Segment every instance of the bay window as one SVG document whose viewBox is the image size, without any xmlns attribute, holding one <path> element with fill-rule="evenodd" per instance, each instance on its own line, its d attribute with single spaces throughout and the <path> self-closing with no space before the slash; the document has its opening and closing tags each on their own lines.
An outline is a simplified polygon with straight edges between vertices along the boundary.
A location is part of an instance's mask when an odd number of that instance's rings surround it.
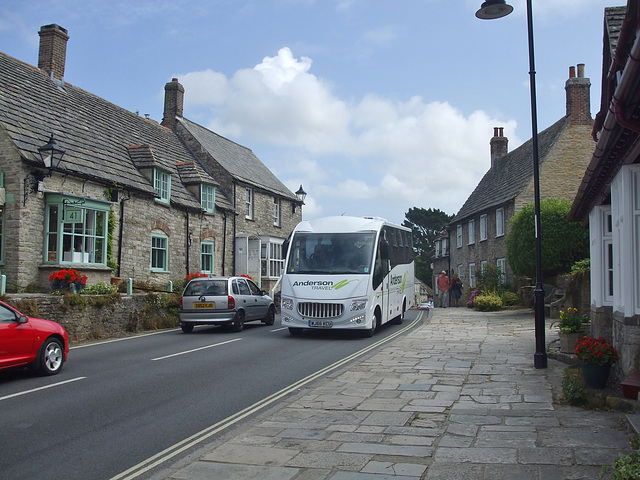
<svg viewBox="0 0 640 480">
<path fill-rule="evenodd" d="M 107 251 L 107 226 L 110 204 L 88 199 L 55 194 L 46 196 L 45 227 L 45 263 L 62 263 L 106 265 Z"/>
</svg>

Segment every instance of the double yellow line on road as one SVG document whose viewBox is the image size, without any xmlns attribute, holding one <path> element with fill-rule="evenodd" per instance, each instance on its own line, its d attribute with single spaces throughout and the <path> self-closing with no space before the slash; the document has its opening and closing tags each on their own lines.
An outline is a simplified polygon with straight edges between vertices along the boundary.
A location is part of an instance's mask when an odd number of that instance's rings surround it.
<svg viewBox="0 0 640 480">
<path fill-rule="evenodd" d="M 164 463 L 218 433 L 261 410 L 309 383 L 367 353 L 383 344 L 388 342 L 412 328 L 422 319 L 423 313 L 422 311 L 415 320 L 400 330 L 314 373 L 230 416 L 173 445 L 125 471 L 111 478 L 111 480 L 132 480 Z"/>
</svg>

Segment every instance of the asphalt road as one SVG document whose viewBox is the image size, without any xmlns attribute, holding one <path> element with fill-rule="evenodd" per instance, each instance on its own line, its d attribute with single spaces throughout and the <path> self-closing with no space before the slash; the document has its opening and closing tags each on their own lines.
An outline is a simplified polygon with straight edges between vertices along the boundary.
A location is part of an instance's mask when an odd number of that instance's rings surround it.
<svg viewBox="0 0 640 480">
<path fill-rule="evenodd" d="M 417 310 L 408 312 L 402 325 L 385 325 L 371 338 L 363 338 L 354 332 L 312 331 L 295 338 L 277 322 L 271 327 L 256 323 L 246 324 L 244 332 L 232 333 L 219 327 L 197 327 L 192 334 L 183 334 L 179 329 L 72 347 L 68 361 L 59 375 L 51 377 L 35 377 L 24 370 L 0 373 L 0 479 L 37 479 L 62 478 L 69 480 L 143 478 L 166 462 L 173 462 L 237 422 L 243 421 L 308 382 L 327 373 L 327 367 L 336 368 L 353 360 L 353 353 L 364 355 L 373 352 L 385 338 L 401 334 L 417 316 Z"/>
</svg>

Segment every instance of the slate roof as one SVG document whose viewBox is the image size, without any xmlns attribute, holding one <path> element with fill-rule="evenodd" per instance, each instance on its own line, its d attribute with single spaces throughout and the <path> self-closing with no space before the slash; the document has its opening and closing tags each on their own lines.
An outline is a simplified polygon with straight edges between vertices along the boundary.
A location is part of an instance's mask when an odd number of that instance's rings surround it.
<svg viewBox="0 0 640 480">
<path fill-rule="evenodd" d="M 472 217 L 483 211 L 494 208 L 514 199 L 522 192 L 533 176 L 533 156 L 532 139 L 528 141 L 496 161 L 496 165 L 487 172 L 452 220 L 451 225 L 466 218 Z M 538 134 L 538 143 L 539 163 L 542 165 L 559 136 L 570 124 L 570 118 L 565 116 L 548 128 Z"/>
<path fill-rule="evenodd" d="M 185 118 L 176 118 L 202 147 L 226 170 L 238 181 L 276 193 L 286 198 L 297 200 L 296 196 L 267 168 L 251 150 L 211 131 Z"/>
<path fill-rule="evenodd" d="M 0 52 L 0 124 L 16 146 L 24 160 L 38 166 L 42 165 L 37 149 L 48 141 L 50 134 L 54 133 L 58 145 L 66 151 L 59 168 L 106 185 L 116 182 L 121 187 L 155 196 L 155 191 L 151 182 L 136 167 L 128 147 L 144 145 L 150 146 L 151 156 L 143 160 L 172 173 L 171 203 L 180 207 L 201 210 L 201 205 L 180 181 L 176 166 L 176 162 L 192 162 L 195 158 L 177 136 L 170 130 L 113 104 L 97 96 L 68 83 L 51 78 L 46 72 Z M 231 209 L 231 203 L 221 195 L 217 195 L 217 206 Z"/>
</svg>

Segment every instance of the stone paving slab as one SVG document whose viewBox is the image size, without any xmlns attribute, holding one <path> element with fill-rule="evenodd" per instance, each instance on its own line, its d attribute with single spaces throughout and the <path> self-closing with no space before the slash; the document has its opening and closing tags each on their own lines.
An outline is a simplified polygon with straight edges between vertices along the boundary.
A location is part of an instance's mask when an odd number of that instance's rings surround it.
<svg viewBox="0 0 640 480">
<path fill-rule="evenodd" d="M 160 478 L 175 480 L 234 479 L 289 480 L 484 480 L 519 479 L 543 480 L 600 479 L 600 467 L 629 452 L 630 429 L 623 413 L 585 410 L 553 403 L 565 365 L 549 358 L 549 368 L 537 370 L 533 367 L 534 341 L 533 312 L 529 310 L 482 313 L 463 308 L 432 311 L 431 317 L 421 326 L 345 370 L 333 373 L 315 386 L 284 402 L 256 424 L 228 435 L 224 441 L 188 465 Z"/>
</svg>

